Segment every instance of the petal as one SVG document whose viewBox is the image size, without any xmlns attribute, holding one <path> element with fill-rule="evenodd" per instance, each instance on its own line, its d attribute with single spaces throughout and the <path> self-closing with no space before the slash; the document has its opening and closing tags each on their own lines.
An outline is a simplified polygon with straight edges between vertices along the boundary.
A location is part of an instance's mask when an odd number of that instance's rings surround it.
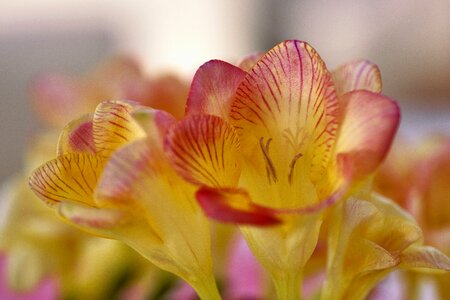
<svg viewBox="0 0 450 300">
<path fill-rule="evenodd" d="M 240 173 L 240 166 L 238 154 L 239 148 L 239 141 L 236 133 L 233 127 L 218 117 L 210 115 L 199 115 L 185 118 L 171 130 L 167 136 L 165 142 L 165 146 L 172 164 L 178 173 L 187 180 L 195 184 L 215 186 L 236 186 Z"/>
<path fill-rule="evenodd" d="M 427 246 L 412 246 L 402 253 L 401 257 L 401 261 L 402 261 L 400 266 L 406 268 L 422 269 L 437 270 L 450 271 L 450 258 L 440 251 L 433 247 Z"/>
<path fill-rule="evenodd" d="M 81 203 L 92 203 L 93 199 L 92 196 L 106 160 L 105 158 L 88 154 L 68 153 L 48 162 L 37 169 L 33 172 L 29 180 L 30 187 L 36 195 L 48 204 L 51 205 L 64 201 L 71 201 Z"/>
<path fill-rule="evenodd" d="M 358 61 L 350 62 L 340 67 L 336 70 L 332 72 L 333 81 L 334 81 L 338 95 L 343 96 L 345 93 L 357 90 L 365 90 L 377 93 L 381 93 L 382 86 L 381 79 L 381 75 L 378 66 L 366 60 L 360 60 Z"/>
<path fill-rule="evenodd" d="M 87 230 L 105 230 L 112 229 L 122 224 L 125 220 L 126 214 L 122 211 L 112 209 L 91 207 L 91 206 L 75 203 L 68 201 L 62 201 L 58 206 L 58 212 L 63 218 L 80 227 Z"/>
<path fill-rule="evenodd" d="M 336 146 L 337 159 L 343 162 L 347 169 L 342 171 L 345 173 L 350 173 L 354 179 L 359 179 L 374 171 L 387 154 L 399 124 L 400 116 L 399 108 L 396 102 L 384 96 L 366 91 L 354 91 L 343 96 L 342 101 L 344 107 L 339 135 Z"/>
<path fill-rule="evenodd" d="M 147 137 L 148 138 L 152 139 L 153 143 L 156 145 L 162 146 L 164 138 L 167 133 L 172 127 L 176 125 L 177 121 L 172 115 L 162 110 L 158 110 L 143 106 L 135 110 L 132 114 L 133 119 L 135 120 L 144 131 Z"/>
<path fill-rule="evenodd" d="M 63 130 L 58 140 L 57 153 L 58 156 L 67 153 L 85 153 L 96 154 L 95 142 L 94 144 L 92 125 L 92 115 L 89 114 L 82 117 L 69 123 Z"/>
<path fill-rule="evenodd" d="M 265 226 L 280 224 L 280 220 L 274 215 L 272 211 L 256 204 L 252 202 L 247 192 L 241 189 L 225 188 L 219 189 L 215 189 L 207 187 L 201 187 L 196 193 L 196 197 L 203 210 L 207 216 L 218 221 L 252 225 Z"/>
<path fill-rule="evenodd" d="M 186 106 L 186 115 L 201 114 L 207 114 L 220 116 L 224 119 L 228 119 L 231 103 L 237 88 L 244 78 L 245 74 L 241 69 L 223 61 L 217 60 L 211 60 L 200 67 L 197 71 L 193 79 L 190 90 Z"/>
<path fill-rule="evenodd" d="M 299 157 L 308 164 L 307 171 L 317 178 L 329 159 L 331 150 L 334 143 L 337 125 L 337 114 L 338 104 L 331 77 L 317 52 L 309 44 L 299 41 L 287 41 L 278 45 L 264 55 L 245 77 L 244 81 L 239 85 L 236 95 L 231 107 L 231 123 L 236 127 L 241 139 L 243 153 L 254 160 L 259 159 L 255 164 L 261 166 L 259 173 L 265 173 L 266 166 L 271 170 L 273 181 L 278 181 L 281 173 L 286 174 L 285 179 L 291 181 L 292 166 Z M 269 159 L 269 143 L 276 154 Z M 260 144 L 264 156 L 254 154 Z M 271 163 L 266 162 L 271 159 Z"/>
<path fill-rule="evenodd" d="M 265 53 L 261 52 L 257 52 L 243 58 L 238 65 L 241 69 L 247 72 L 251 70 L 253 67 L 259 60 L 263 55 Z"/>
<path fill-rule="evenodd" d="M 111 155 L 116 149 L 129 142 L 140 138 L 145 137 L 145 132 L 133 118 L 132 114 L 137 108 L 137 106 L 129 102 L 119 101 L 107 101 L 98 105 L 94 114 L 93 121 L 93 133 L 94 141 L 98 154 L 107 157 Z"/>
</svg>

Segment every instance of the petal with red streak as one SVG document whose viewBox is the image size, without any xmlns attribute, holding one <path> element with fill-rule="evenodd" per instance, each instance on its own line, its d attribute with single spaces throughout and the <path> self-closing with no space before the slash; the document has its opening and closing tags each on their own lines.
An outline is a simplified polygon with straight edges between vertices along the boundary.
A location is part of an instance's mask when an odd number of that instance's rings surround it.
<svg viewBox="0 0 450 300">
<path fill-rule="evenodd" d="M 207 114 L 216 115 L 226 119 L 228 118 L 231 103 L 237 88 L 244 78 L 245 74 L 241 69 L 223 61 L 217 60 L 211 60 L 200 67 L 197 71 L 192 82 L 186 106 L 186 115 L 201 114 Z"/>
<path fill-rule="evenodd" d="M 382 85 L 380 72 L 378 66 L 366 60 L 359 60 L 343 65 L 331 73 L 338 93 L 340 96 L 345 94 L 345 93 L 357 90 L 365 90 L 377 93 L 381 93 Z"/>
<path fill-rule="evenodd" d="M 184 119 L 171 130 L 167 136 L 165 142 L 165 147 L 168 153 L 170 161 L 179 174 L 187 180 L 195 184 L 214 186 L 236 186 L 240 174 L 239 147 L 239 140 L 233 127 L 225 121 L 218 117 L 210 115 L 198 115 Z"/>
<path fill-rule="evenodd" d="M 231 107 L 231 123 L 236 127 L 241 139 L 243 152 L 248 150 L 247 156 L 255 157 L 254 153 L 255 145 L 266 143 L 264 152 L 268 152 L 269 141 L 276 152 L 283 152 L 283 156 L 274 154 L 271 169 L 289 170 L 289 165 L 295 162 L 296 158 L 303 156 L 302 160 L 311 162 L 311 173 L 319 173 L 329 159 L 331 150 L 335 139 L 337 124 L 338 103 L 331 77 L 319 55 L 311 46 L 304 42 L 296 41 L 285 41 L 266 53 L 247 74 L 237 90 L 236 95 Z M 265 165 L 261 159 L 257 165 Z"/>
<path fill-rule="evenodd" d="M 267 226 L 279 224 L 281 222 L 273 213 L 270 209 L 267 209 L 252 202 L 247 192 L 241 189 L 225 188 L 217 189 L 206 187 L 201 187 L 196 193 L 196 197 L 198 202 L 207 216 L 218 221 L 232 223 L 236 223 L 246 225 L 250 225 Z"/>
<path fill-rule="evenodd" d="M 44 164 L 33 172 L 29 180 L 29 185 L 35 194 L 49 205 L 53 205 L 62 201 L 71 201 L 81 203 L 92 203 L 93 199 L 93 193 L 105 163 L 106 159 L 102 157 L 90 154 L 80 153 L 67 153 L 52 160 Z"/>
<path fill-rule="evenodd" d="M 400 116 L 399 108 L 396 102 L 384 96 L 366 91 L 355 91 L 345 94 L 342 99 L 343 112 L 339 135 L 336 146 L 337 159 L 345 162 L 346 170 L 341 170 L 349 176 L 355 179 L 360 179 L 365 176 L 374 171 L 387 154 L 399 124 Z"/>
<path fill-rule="evenodd" d="M 145 137 L 145 133 L 133 117 L 133 112 L 139 107 L 130 102 L 120 101 L 107 101 L 98 105 L 94 114 L 93 121 L 93 136 L 98 155 L 109 156 L 120 147 L 134 140 Z"/>
<path fill-rule="evenodd" d="M 95 142 L 94 144 L 92 125 L 92 115 L 86 115 L 82 117 L 69 123 L 63 130 L 59 138 L 58 142 L 57 151 L 57 155 L 62 155 L 66 153 L 87 153 L 96 154 Z"/>
</svg>

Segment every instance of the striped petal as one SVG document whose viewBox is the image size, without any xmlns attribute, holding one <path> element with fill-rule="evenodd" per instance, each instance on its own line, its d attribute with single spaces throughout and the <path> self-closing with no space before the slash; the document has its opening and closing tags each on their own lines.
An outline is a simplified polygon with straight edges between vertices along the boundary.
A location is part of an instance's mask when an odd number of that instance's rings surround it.
<svg viewBox="0 0 450 300">
<path fill-rule="evenodd" d="M 287 41 L 278 45 L 264 55 L 248 73 L 236 92 L 236 96 L 231 107 L 231 122 L 237 129 L 240 136 L 243 150 L 249 149 L 245 154 L 252 157 L 259 157 L 260 161 L 254 164 L 263 166 L 259 172 L 265 173 L 264 166 L 270 169 L 272 181 L 279 181 L 279 173 L 286 174 L 285 178 L 290 180 L 292 176 L 288 176 L 298 158 L 308 162 L 311 166 L 311 176 L 318 178 L 321 170 L 329 159 L 330 154 L 335 138 L 337 123 L 338 102 L 331 78 L 323 62 L 315 50 L 306 43 L 298 41 Z M 254 154 L 254 150 L 258 148 L 259 144 L 264 156 Z M 269 143 L 276 154 L 269 159 Z"/>
<path fill-rule="evenodd" d="M 140 138 L 145 137 L 145 132 L 133 118 L 133 112 L 136 110 L 137 106 L 129 102 L 119 101 L 107 101 L 98 105 L 94 114 L 93 121 L 93 133 L 94 141 L 98 154 L 107 157 L 111 155 L 115 150 L 127 143 Z"/>
<path fill-rule="evenodd" d="M 366 60 L 359 60 L 344 65 L 332 72 L 333 81 L 334 81 L 338 95 L 344 95 L 345 93 L 357 90 L 365 90 L 377 93 L 381 93 L 382 86 L 381 75 L 378 66 Z"/>
<path fill-rule="evenodd" d="M 219 117 L 208 115 L 199 115 L 186 118 L 174 127 L 168 134 L 165 141 L 165 147 L 168 153 L 170 161 L 178 173 L 184 178 L 190 182 L 200 185 L 217 186 L 236 186 L 240 175 L 239 146 L 239 141 L 236 133 L 233 127 Z"/>
<path fill-rule="evenodd" d="M 79 203 L 89 204 L 93 204 L 93 193 L 105 163 L 106 159 L 102 157 L 83 153 L 68 153 L 48 162 L 37 169 L 33 172 L 29 180 L 29 184 L 34 193 L 45 202 L 50 205 L 56 204 L 62 201 L 71 201 Z"/>
<path fill-rule="evenodd" d="M 244 78 L 245 74 L 241 69 L 223 61 L 217 60 L 211 60 L 200 67 L 197 71 L 192 82 L 186 107 L 186 115 L 201 114 L 207 114 L 216 115 L 228 120 L 231 103 L 237 88 Z"/>
<path fill-rule="evenodd" d="M 359 179 L 374 171 L 387 154 L 399 124 L 400 116 L 399 108 L 395 101 L 381 95 L 366 91 L 355 91 L 345 94 L 342 99 L 343 111 L 342 122 L 336 146 L 336 151 L 338 159 L 345 165 L 346 170 L 340 170 L 342 171 L 355 179 Z"/>
<path fill-rule="evenodd" d="M 94 144 L 92 125 L 92 115 L 88 114 L 80 118 L 69 123 L 63 130 L 58 140 L 57 153 L 58 156 L 67 153 L 85 153 L 96 154 L 95 142 Z"/>
<path fill-rule="evenodd" d="M 207 216 L 218 221 L 230 223 L 234 223 L 246 225 L 251 225 L 266 226 L 278 224 L 281 222 L 270 209 L 267 209 L 252 202 L 247 192 L 241 189 L 233 188 L 224 188 L 216 189 L 208 187 L 201 187 L 196 193 L 197 200 Z"/>
</svg>

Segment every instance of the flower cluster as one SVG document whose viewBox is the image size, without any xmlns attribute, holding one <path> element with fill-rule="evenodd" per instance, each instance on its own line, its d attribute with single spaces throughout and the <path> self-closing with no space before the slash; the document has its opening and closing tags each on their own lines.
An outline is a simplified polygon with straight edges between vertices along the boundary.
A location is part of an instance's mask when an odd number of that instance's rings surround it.
<svg viewBox="0 0 450 300">
<path fill-rule="evenodd" d="M 449 271 L 448 245 L 441 247 L 436 236 L 442 233 L 450 218 L 436 207 L 444 206 L 449 175 L 435 166 L 448 161 L 448 147 L 429 159 L 435 163 L 410 168 L 425 168 L 426 176 L 418 179 L 405 195 L 392 184 L 392 172 L 381 170 L 373 185 L 373 175 L 388 153 L 399 123 L 400 113 L 396 102 L 381 94 L 381 76 L 377 66 L 366 60 L 351 62 L 330 73 L 316 51 L 308 43 L 292 40 L 278 44 L 270 51 L 247 56 L 237 66 L 218 60 L 209 61 L 200 67 L 194 76 L 187 97 L 174 105 L 163 105 L 165 98 L 159 96 L 150 106 L 133 92 L 127 100 L 107 100 L 98 104 L 93 113 L 84 114 L 66 125 L 58 139 L 56 156 L 33 171 L 29 184 L 34 193 L 68 223 L 90 234 L 123 242 L 139 253 L 154 265 L 179 277 L 189 284 L 201 299 L 222 299 L 264 298 L 293 299 L 319 297 L 323 299 L 365 299 L 373 288 L 391 271 L 401 267 L 407 274 L 426 270 L 441 273 Z M 398 194 L 409 203 L 426 201 L 419 214 L 406 208 L 412 215 L 387 198 Z M 187 299 L 195 296 L 189 288 L 181 286 L 170 294 L 172 298 Z M 141 274 L 141 290 L 147 290 L 151 276 Z M 223 291 L 217 289 L 216 278 L 223 279 Z M 180 96 L 179 86 L 173 85 L 172 95 Z M 133 88 L 144 80 L 132 78 Z M 409 185 L 396 177 L 400 188 Z M 111 99 L 124 99 L 120 93 Z M 184 115 L 177 113 L 185 105 Z M 148 274 L 151 266 L 140 272 Z"/>
</svg>

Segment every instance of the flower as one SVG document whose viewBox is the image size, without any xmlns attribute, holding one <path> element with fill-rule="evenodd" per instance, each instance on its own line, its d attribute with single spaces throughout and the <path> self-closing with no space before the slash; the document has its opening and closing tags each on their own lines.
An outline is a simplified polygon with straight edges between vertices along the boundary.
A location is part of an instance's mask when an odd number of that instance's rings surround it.
<svg viewBox="0 0 450 300">
<path fill-rule="evenodd" d="M 450 211 L 447 202 L 449 198 L 450 188 L 448 183 L 450 179 L 450 139 L 446 136 L 433 136 L 413 146 L 405 141 L 396 143 L 384 164 L 377 174 L 374 181 L 377 192 L 390 197 L 415 217 L 424 232 L 424 239 L 426 243 L 437 248 L 447 255 L 450 255 Z M 423 277 L 410 271 L 404 272 L 405 281 L 411 288 L 406 289 L 407 297 L 411 298 L 416 297 L 417 287 Z M 439 274 L 427 275 L 428 281 L 431 277 L 438 289 L 439 294 L 444 298 L 449 292 L 449 276 Z"/>
<path fill-rule="evenodd" d="M 108 101 L 98 105 L 94 114 L 84 116 L 68 124 L 59 139 L 57 158 L 46 163 L 34 171 L 30 179 L 30 187 L 43 200 L 57 211 L 65 220 L 90 233 L 101 236 L 120 240 L 131 246 L 154 264 L 181 277 L 192 285 L 202 298 L 214 299 L 219 297 L 214 279 L 210 249 L 209 223 L 197 205 L 194 196 L 194 188 L 175 173 L 168 163 L 162 148 L 162 140 L 166 131 L 175 121 L 172 116 L 164 112 L 121 101 Z"/>
<path fill-rule="evenodd" d="M 332 76 L 315 50 L 305 42 L 285 41 L 260 57 L 252 56 L 244 60 L 245 69 L 253 61 L 258 61 L 247 72 L 225 62 L 214 60 L 203 65 L 195 74 L 187 102 L 186 117 L 169 131 L 165 143 L 171 163 L 182 177 L 198 186 L 197 199 L 207 215 L 216 220 L 241 224 L 242 231 L 254 254 L 273 276 L 279 298 L 296 297 L 303 267 L 315 248 L 325 208 L 342 198 L 374 171 L 386 154 L 398 125 L 399 109 L 395 102 L 378 93 L 381 86 L 378 69 L 371 63 L 359 61 L 340 68 Z M 280 225 L 268 228 L 256 227 L 246 225 Z"/>
</svg>

